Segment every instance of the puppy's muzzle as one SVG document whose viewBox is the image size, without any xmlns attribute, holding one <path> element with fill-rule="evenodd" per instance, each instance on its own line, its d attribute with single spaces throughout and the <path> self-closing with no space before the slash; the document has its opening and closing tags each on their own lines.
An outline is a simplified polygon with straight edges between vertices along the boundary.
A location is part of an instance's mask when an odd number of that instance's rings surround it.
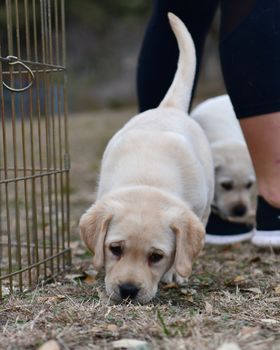
<svg viewBox="0 0 280 350">
<path fill-rule="evenodd" d="M 122 299 L 135 299 L 140 289 L 133 284 L 128 283 L 124 283 L 124 284 L 119 285 L 119 289 L 120 295 Z"/>
<path fill-rule="evenodd" d="M 235 206 L 232 209 L 232 216 L 236 217 L 240 217 L 244 216 L 247 212 L 247 208 L 246 206 L 242 204 L 239 204 Z"/>
</svg>

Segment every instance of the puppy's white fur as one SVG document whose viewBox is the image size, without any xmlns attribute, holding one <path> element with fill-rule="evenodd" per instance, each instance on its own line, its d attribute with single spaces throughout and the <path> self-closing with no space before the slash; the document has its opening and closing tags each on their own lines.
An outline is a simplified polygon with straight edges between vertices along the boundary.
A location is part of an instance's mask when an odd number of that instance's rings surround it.
<svg viewBox="0 0 280 350">
<path fill-rule="evenodd" d="M 106 276 L 105 281 L 107 293 L 115 300 L 121 300 L 121 287 L 127 284 L 135 286 L 139 290 L 135 300 L 143 303 L 149 301 L 155 294 L 160 280 L 182 282 L 190 275 L 193 260 L 201 250 L 204 240 L 204 226 L 207 222 L 214 191 L 214 178 L 211 151 L 206 137 L 200 126 L 185 114 L 189 103 L 195 70 L 195 51 L 191 37 L 184 25 L 175 15 L 169 14 L 169 20 L 178 42 L 180 53 L 177 71 L 173 83 L 159 107 L 140 114 L 131 119 L 121 130 L 116 133 L 107 146 L 103 156 L 96 202 L 82 217 L 80 223 L 81 235 L 89 249 L 94 253 L 94 265 L 98 270 L 105 263 Z"/>
<path fill-rule="evenodd" d="M 228 95 L 224 95 L 209 99 L 199 105 L 192 111 L 191 116 L 201 125 L 207 136 L 211 146 L 215 168 L 215 193 L 213 207 L 217 210 L 221 217 L 237 222 L 244 222 L 251 223 L 254 215 L 254 208 L 253 199 L 256 191 L 255 184 L 255 176 L 250 156 L 240 126 L 233 109 L 230 99 Z"/>
</svg>

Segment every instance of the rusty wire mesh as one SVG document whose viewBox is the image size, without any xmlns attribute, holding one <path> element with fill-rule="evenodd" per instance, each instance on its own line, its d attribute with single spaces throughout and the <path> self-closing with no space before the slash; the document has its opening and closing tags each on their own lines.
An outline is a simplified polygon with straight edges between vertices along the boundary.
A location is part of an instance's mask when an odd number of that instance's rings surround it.
<svg viewBox="0 0 280 350">
<path fill-rule="evenodd" d="M 5 10 L 0 19 L 0 98 L 1 117 L 0 144 L 0 297 L 16 290 L 23 291 L 42 281 L 54 276 L 70 264 L 71 257 L 69 243 L 69 159 L 67 127 L 66 75 L 65 60 L 65 29 L 64 0 L 6 0 L 2 6 Z"/>
</svg>

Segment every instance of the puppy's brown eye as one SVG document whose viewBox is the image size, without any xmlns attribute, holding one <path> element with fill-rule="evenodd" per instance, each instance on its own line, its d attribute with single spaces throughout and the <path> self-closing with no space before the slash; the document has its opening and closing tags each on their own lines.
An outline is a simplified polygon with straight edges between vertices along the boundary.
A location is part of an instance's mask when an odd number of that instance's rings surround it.
<svg viewBox="0 0 280 350">
<path fill-rule="evenodd" d="M 228 191 L 229 191 L 233 189 L 233 183 L 231 182 L 223 182 L 225 183 L 221 183 L 222 188 Z"/>
<path fill-rule="evenodd" d="M 163 257 L 163 255 L 158 253 L 152 253 L 149 257 L 149 262 L 152 263 L 156 263 L 160 261 Z"/>
<path fill-rule="evenodd" d="M 249 189 L 253 186 L 253 182 L 248 182 L 245 187 L 248 189 Z"/>
<path fill-rule="evenodd" d="M 120 257 L 122 255 L 123 251 L 122 247 L 119 245 L 111 245 L 110 248 L 110 252 L 111 250 L 112 254 L 118 257 Z"/>
</svg>

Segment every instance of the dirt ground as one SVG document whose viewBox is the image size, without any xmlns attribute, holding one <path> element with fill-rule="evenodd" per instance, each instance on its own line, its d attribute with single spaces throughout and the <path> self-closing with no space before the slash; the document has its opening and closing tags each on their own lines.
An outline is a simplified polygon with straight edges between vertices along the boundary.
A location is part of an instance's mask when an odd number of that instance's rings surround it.
<svg viewBox="0 0 280 350">
<path fill-rule="evenodd" d="M 144 345 L 139 345 L 136 349 L 184 349 L 215 350 L 219 348 L 225 350 L 276 350 L 280 349 L 280 255 L 272 250 L 260 250 L 247 243 L 224 247 L 215 247 L 207 246 L 195 264 L 192 275 L 187 285 L 179 288 L 173 285 L 161 285 L 158 296 L 148 305 L 119 304 L 114 306 L 106 297 L 104 291 L 103 275 L 95 276 L 92 270 L 91 257 L 79 240 L 77 225 L 80 215 L 94 201 L 94 189 L 103 150 L 110 136 L 133 114 L 132 110 L 114 112 L 106 111 L 95 113 L 71 116 L 69 121 L 72 165 L 71 188 L 71 218 L 73 258 L 73 268 L 44 286 L 40 286 L 30 292 L 8 297 L 0 303 L 0 349 L 37 349 L 48 340 L 54 339 L 60 349 L 113 349 L 116 340 L 127 338 L 145 341 Z M 49 346 L 48 350 L 56 349 Z"/>
</svg>

